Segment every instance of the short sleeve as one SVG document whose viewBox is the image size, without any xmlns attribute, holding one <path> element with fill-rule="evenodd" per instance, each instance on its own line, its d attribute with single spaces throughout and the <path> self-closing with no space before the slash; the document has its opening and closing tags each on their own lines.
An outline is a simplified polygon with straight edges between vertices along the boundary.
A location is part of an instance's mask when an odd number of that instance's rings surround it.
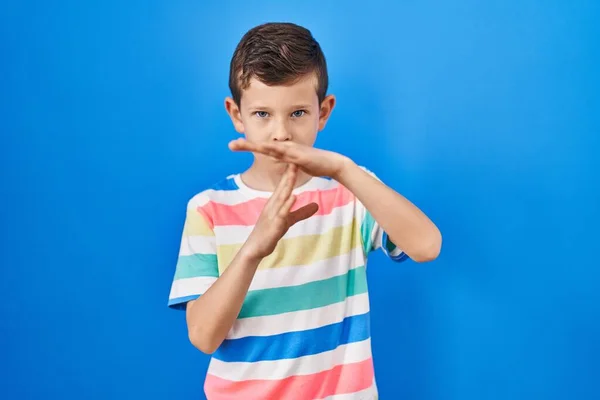
<svg viewBox="0 0 600 400">
<path fill-rule="evenodd" d="M 365 254 L 368 254 L 373 251 L 381 249 L 386 256 L 393 261 L 400 262 L 405 260 L 409 257 L 402 250 L 391 241 L 387 234 L 362 203 L 357 198 L 356 200 L 357 214 L 361 224 L 360 229 L 363 246 Z M 373 172 L 363 167 L 360 167 L 375 178 L 381 181 Z"/>
<path fill-rule="evenodd" d="M 210 286 L 216 281 L 219 275 L 216 251 L 216 240 L 214 231 L 207 216 L 201 212 L 193 200 L 188 203 L 181 242 L 168 302 L 169 307 L 176 309 L 185 309 L 188 302 L 196 299 L 207 291 Z"/>
</svg>

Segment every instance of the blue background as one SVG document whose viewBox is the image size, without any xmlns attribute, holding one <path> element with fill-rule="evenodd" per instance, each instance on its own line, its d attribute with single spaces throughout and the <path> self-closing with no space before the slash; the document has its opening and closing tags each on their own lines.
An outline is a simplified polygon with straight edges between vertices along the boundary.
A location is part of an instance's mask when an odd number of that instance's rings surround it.
<svg viewBox="0 0 600 400">
<path fill-rule="evenodd" d="M 311 29 L 327 54 L 332 90 L 339 102 L 317 145 L 344 153 L 369 168 L 428 213 L 444 233 L 444 246 L 439 260 L 429 264 L 405 263 L 397 266 L 375 253 L 369 268 L 375 362 L 382 399 L 588 399 L 600 397 L 600 275 L 598 258 L 600 114 L 600 7 L 598 1 L 405 1 L 389 3 L 374 0 L 367 2 L 306 1 L 302 3 L 235 1 L 226 6 L 214 1 L 3 2 L 0 8 L 1 247 L 0 294 L 0 397 L 4 399 L 200 399 L 208 359 L 188 343 L 183 313 L 166 308 L 187 199 L 211 183 L 248 165 L 250 156 L 229 153 L 227 142 L 237 136 L 224 110 L 230 56 L 240 37 L 252 26 L 267 21 L 294 21 Z"/>
</svg>

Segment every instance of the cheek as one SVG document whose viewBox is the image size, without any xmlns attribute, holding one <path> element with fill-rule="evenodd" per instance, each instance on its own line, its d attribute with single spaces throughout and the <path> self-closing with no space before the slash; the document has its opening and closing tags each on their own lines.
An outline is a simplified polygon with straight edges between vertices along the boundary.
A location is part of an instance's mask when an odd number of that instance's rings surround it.
<svg viewBox="0 0 600 400">
<path fill-rule="evenodd" d="M 315 141 L 318 130 L 318 119 L 308 118 L 296 125 L 296 131 L 293 136 L 295 136 L 296 140 L 302 144 L 309 145 L 313 145 Z"/>
<path fill-rule="evenodd" d="M 263 136 L 267 134 L 266 124 L 262 121 L 250 118 L 244 120 L 244 128 L 245 132 L 244 133 L 249 140 L 257 140 L 255 141 L 261 140 Z"/>
</svg>

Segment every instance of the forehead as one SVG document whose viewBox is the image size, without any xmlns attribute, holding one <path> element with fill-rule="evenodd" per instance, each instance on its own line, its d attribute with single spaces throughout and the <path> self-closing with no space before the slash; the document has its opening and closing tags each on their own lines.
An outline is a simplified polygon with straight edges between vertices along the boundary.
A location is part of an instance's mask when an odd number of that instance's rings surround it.
<svg viewBox="0 0 600 400">
<path fill-rule="evenodd" d="M 250 79 L 248 87 L 242 91 L 242 107 L 264 106 L 273 107 L 280 107 L 284 108 L 298 103 L 318 105 L 317 86 L 317 79 L 313 76 L 309 76 L 288 84 L 272 85 L 268 85 L 260 81 L 254 77 Z"/>
</svg>

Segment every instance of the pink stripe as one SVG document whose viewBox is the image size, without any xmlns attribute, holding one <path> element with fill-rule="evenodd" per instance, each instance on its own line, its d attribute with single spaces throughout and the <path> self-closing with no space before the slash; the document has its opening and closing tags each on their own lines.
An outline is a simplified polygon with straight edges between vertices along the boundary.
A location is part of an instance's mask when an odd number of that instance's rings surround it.
<svg viewBox="0 0 600 400">
<path fill-rule="evenodd" d="M 242 399 L 246 400 L 259 399 L 281 399 L 292 400 L 325 398 L 329 396 L 352 393 L 367 389 L 372 385 L 374 372 L 372 358 L 361 362 L 337 366 L 332 369 L 311 375 L 298 375 L 279 380 L 253 380 L 237 382 L 227 380 L 208 374 L 204 386 L 207 398 L 219 400 L 230 399 Z"/>
<path fill-rule="evenodd" d="M 249 226 L 254 225 L 266 203 L 268 199 L 262 198 L 257 198 L 252 200 L 234 205 L 229 205 L 218 203 L 211 201 L 204 205 L 198 208 L 199 212 L 206 216 L 212 229 L 216 226 L 236 225 Z M 321 191 L 309 191 L 301 193 L 297 196 L 296 201 L 292 209 L 294 210 L 313 202 L 319 204 L 319 209 L 315 215 L 327 215 L 331 213 L 334 208 L 343 206 L 348 204 L 354 199 L 354 195 L 342 185 L 333 189 Z"/>
</svg>

